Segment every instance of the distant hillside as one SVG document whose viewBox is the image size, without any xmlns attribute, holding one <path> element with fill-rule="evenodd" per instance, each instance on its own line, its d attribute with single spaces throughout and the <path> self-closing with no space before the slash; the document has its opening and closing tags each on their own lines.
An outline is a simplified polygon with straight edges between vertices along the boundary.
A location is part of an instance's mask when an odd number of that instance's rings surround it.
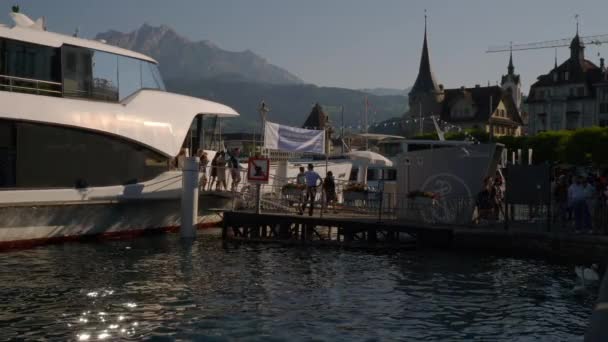
<svg viewBox="0 0 608 342">
<path fill-rule="evenodd" d="M 109 44 L 143 53 L 152 57 L 159 61 L 162 75 L 167 79 L 209 79 L 239 81 L 257 83 L 286 84 L 300 84 L 304 82 L 296 76 L 285 70 L 269 63 L 263 58 L 248 50 L 241 52 L 233 52 L 224 50 L 208 41 L 193 42 L 181 36 L 167 26 L 154 27 L 145 24 L 135 31 L 128 33 L 113 31 L 98 34 L 95 39 L 104 40 Z"/>
<path fill-rule="evenodd" d="M 345 126 L 356 126 L 361 124 L 364 108 L 364 100 L 367 95 L 370 108 L 367 122 L 379 122 L 393 117 L 400 116 L 407 110 L 407 96 L 375 96 L 360 91 L 340 88 L 320 87 L 312 85 L 284 85 L 262 84 L 208 80 L 187 81 L 182 79 L 173 79 L 166 82 L 169 90 L 175 92 L 220 102 L 231 106 L 241 114 L 240 118 L 225 121 L 226 131 L 251 131 L 259 121 L 259 114 L 256 110 L 263 99 L 271 108 L 269 119 L 276 122 L 290 125 L 299 126 L 303 124 L 315 103 L 320 103 L 328 113 L 335 127 L 339 127 L 341 122 L 341 106 L 344 105 L 344 116 Z"/>
</svg>

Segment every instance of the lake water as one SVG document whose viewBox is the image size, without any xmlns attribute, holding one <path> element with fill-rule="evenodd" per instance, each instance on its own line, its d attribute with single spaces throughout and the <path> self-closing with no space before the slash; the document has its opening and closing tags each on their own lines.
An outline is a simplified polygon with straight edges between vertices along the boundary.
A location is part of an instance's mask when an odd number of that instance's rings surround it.
<svg viewBox="0 0 608 342">
<path fill-rule="evenodd" d="M 4 253 L 0 253 L 0 340 L 28 340 L 44 338 L 62 340 L 126 340 L 283 341 L 315 340 L 336 341 L 444 341 L 465 340 L 504 341 L 560 341 L 581 340 L 587 326 L 596 293 L 592 288 L 586 296 L 576 297 L 570 292 L 576 281 L 572 266 L 550 264 L 544 261 L 457 254 L 434 251 L 379 252 L 258 245 L 222 246 L 219 236 L 204 234 L 191 245 L 182 243 L 177 235 L 150 236 L 134 240 L 96 243 L 72 243 Z"/>
</svg>

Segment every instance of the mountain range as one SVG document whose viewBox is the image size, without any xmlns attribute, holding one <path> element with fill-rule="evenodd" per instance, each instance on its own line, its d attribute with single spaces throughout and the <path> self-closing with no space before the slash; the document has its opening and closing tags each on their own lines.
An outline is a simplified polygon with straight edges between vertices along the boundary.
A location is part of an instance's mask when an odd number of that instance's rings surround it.
<svg viewBox="0 0 608 342">
<path fill-rule="evenodd" d="M 248 50 L 240 52 L 225 51 L 209 41 L 193 42 L 179 35 L 172 29 L 164 25 L 156 27 L 145 24 L 138 29 L 129 33 L 110 31 L 98 34 L 95 39 L 104 40 L 109 44 L 135 51 L 151 56 L 159 62 L 161 72 L 164 78 L 171 79 L 175 78 L 192 79 L 210 79 L 278 84 L 300 84 L 304 83 L 300 78 L 281 68 L 269 63 L 263 58 Z"/>
<path fill-rule="evenodd" d="M 225 121 L 226 131 L 251 131 L 259 120 L 257 109 L 262 99 L 271 107 L 270 120 L 285 124 L 301 126 L 316 102 L 322 105 L 335 125 L 340 125 L 342 120 L 341 113 L 344 106 L 344 125 L 355 126 L 361 125 L 366 97 L 369 103 L 368 122 L 378 122 L 401 115 L 407 110 L 407 90 L 380 88 L 358 90 L 330 87 L 321 87 L 305 83 L 302 79 L 284 69 L 274 65 L 249 50 L 238 52 L 224 50 L 209 41 L 194 42 L 183 37 L 166 25 L 156 27 L 145 24 L 133 32 L 124 33 L 113 30 L 98 34 L 95 39 L 104 41 L 109 44 L 139 52 L 155 58 L 159 63 L 161 73 L 170 91 L 217 101 L 231 106 L 242 115 L 239 119 Z"/>
</svg>

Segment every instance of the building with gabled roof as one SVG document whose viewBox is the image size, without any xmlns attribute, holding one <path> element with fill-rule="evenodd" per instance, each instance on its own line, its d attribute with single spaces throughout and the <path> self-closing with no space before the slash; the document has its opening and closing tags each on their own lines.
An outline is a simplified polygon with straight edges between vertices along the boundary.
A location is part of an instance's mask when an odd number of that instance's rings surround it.
<svg viewBox="0 0 608 342">
<path fill-rule="evenodd" d="M 494 136 L 499 136 L 508 135 L 517 136 L 521 135 L 521 127 L 523 123 L 515 102 L 511 93 L 498 86 L 488 86 L 486 87 L 476 86 L 472 88 L 446 89 L 441 119 L 454 125 L 463 128 L 473 128 L 483 130 Z"/>
<path fill-rule="evenodd" d="M 434 116 L 461 128 L 474 128 L 483 130 L 494 136 L 509 135 L 521 135 L 523 122 L 520 115 L 521 93 L 520 77 L 516 74 L 511 53 L 508 68 L 508 74 L 503 76 L 501 86 L 492 86 L 482 87 L 478 85 L 471 88 L 464 87 L 452 89 L 444 89 L 443 85 L 437 83 L 436 79 L 431 67 L 427 35 L 427 25 L 425 16 L 425 26 L 422 51 L 418 74 L 415 82 L 409 94 L 409 112 L 404 115 L 405 134 L 411 136 L 419 133 L 434 132 L 434 125 L 430 118 Z"/>
<path fill-rule="evenodd" d="M 600 65 L 598 66 L 585 58 L 584 51 L 585 47 L 577 32 L 570 45 L 570 57 L 559 66 L 556 59 L 553 69 L 546 74 L 539 76 L 536 82 L 531 86 L 527 102 L 530 117 L 529 122 L 529 129 L 532 134 L 550 130 L 574 129 L 595 126 L 608 126 L 608 82 L 606 69 L 603 58 L 600 58 Z"/>
<path fill-rule="evenodd" d="M 325 139 L 326 145 L 324 150 L 331 154 L 332 146 L 332 139 L 333 129 L 331 126 L 328 113 L 327 115 L 319 103 L 316 103 L 313 107 L 303 126 L 302 127 L 306 129 L 319 130 L 325 130 Z"/>
<path fill-rule="evenodd" d="M 309 115 L 303 124 L 303 128 L 319 130 L 323 130 L 329 127 L 329 117 L 324 111 L 322 107 L 318 102 L 313 107 Z"/>
</svg>

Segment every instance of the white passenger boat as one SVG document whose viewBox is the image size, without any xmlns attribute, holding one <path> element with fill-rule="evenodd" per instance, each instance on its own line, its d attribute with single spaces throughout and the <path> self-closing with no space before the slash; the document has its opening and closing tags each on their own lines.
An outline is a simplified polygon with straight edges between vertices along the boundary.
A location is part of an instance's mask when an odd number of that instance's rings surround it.
<svg viewBox="0 0 608 342">
<path fill-rule="evenodd" d="M 202 146 L 203 117 L 235 117 L 239 114 L 226 105 L 166 92 L 155 60 L 145 55 L 108 45 L 101 41 L 88 40 L 46 31 L 43 20 L 34 21 L 20 13 L 10 13 L 15 23 L 12 27 L 0 26 L 0 248 L 22 246 L 87 236 L 135 234 L 156 230 L 167 230 L 179 226 L 179 204 L 181 185 L 181 171 L 171 171 L 171 162 L 188 140 Z M 215 224 L 220 218 L 207 210 L 223 205 L 205 200 L 200 211 L 200 224 Z"/>
</svg>

